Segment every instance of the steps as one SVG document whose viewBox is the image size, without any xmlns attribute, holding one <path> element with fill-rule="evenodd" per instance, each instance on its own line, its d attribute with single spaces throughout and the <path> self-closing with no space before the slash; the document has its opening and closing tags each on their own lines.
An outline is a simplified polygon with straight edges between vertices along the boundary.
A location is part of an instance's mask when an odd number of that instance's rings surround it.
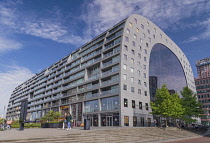
<svg viewBox="0 0 210 143">
<path fill-rule="evenodd" d="M 29 143 L 27 142 L 33 143 L 37 142 L 41 143 L 45 143 L 60 142 L 60 143 L 65 142 L 75 142 L 94 143 L 113 142 L 117 143 L 117 142 L 121 143 L 126 142 L 137 142 L 141 143 L 150 142 L 160 142 L 170 140 L 180 139 L 181 138 L 197 137 L 200 136 L 196 134 L 188 131 L 177 129 L 172 129 L 166 130 L 154 127 L 139 127 L 131 128 L 119 127 L 119 128 L 99 129 L 101 128 L 96 129 L 92 129 L 87 131 L 82 130 L 78 130 L 77 132 L 66 131 L 70 133 L 64 135 L 42 138 L 21 139 L 19 140 L 8 140 L 0 141 L 1 142 L 8 142 L 19 143 L 17 142 L 25 143 Z"/>
</svg>

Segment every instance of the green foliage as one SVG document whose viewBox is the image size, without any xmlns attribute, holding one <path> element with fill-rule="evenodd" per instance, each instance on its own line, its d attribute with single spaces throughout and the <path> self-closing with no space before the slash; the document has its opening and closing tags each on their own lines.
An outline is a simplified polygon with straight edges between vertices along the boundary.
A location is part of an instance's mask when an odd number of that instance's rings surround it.
<svg viewBox="0 0 210 143">
<path fill-rule="evenodd" d="M 184 111 L 181 104 L 181 99 L 180 99 L 178 94 L 176 94 L 170 95 L 170 94 L 166 85 L 163 85 L 162 88 L 158 89 L 156 92 L 156 100 L 155 102 L 151 102 L 151 107 L 153 111 L 150 113 L 157 115 L 162 116 L 160 117 L 165 117 L 167 119 L 172 118 L 176 119 L 180 118 L 183 114 Z"/>
<path fill-rule="evenodd" d="M 176 119 L 183 120 L 187 123 L 191 123 L 196 121 L 197 120 L 191 118 L 194 117 L 201 117 L 202 112 L 203 113 L 202 107 L 202 103 L 198 102 L 197 99 L 196 93 L 195 95 L 192 90 L 191 91 L 188 87 L 184 87 L 182 91 L 181 90 L 181 94 L 183 98 L 179 98 L 179 96 L 178 94 L 174 94 L 170 95 L 166 85 L 163 85 L 162 88 L 156 90 L 156 97 L 155 102 L 151 102 L 150 104 L 151 104 L 152 111 L 151 113 L 157 116 L 166 118 L 166 121 L 170 118 Z"/>
<path fill-rule="evenodd" d="M 41 127 L 41 123 L 25 123 L 24 126 L 26 128 L 35 128 L 39 127 L 40 128 Z M 11 124 L 12 128 L 20 128 L 20 124 L 16 123 L 13 123 Z"/>
<path fill-rule="evenodd" d="M 182 97 L 183 97 L 181 101 L 181 103 L 184 109 L 184 114 L 183 118 L 182 118 L 185 122 L 190 123 L 195 121 L 195 119 L 190 118 L 192 117 L 200 117 L 203 112 L 202 107 L 201 109 L 202 105 L 202 102 L 201 104 L 198 100 L 197 102 L 197 95 L 193 93 L 193 91 L 187 87 L 184 87 L 182 91 L 181 92 Z"/>
<path fill-rule="evenodd" d="M 0 118 L 0 123 L 4 123 L 4 119 Z"/>
<path fill-rule="evenodd" d="M 59 112 L 53 112 L 52 110 L 50 111 L 44 116 L 40 119 L 40 121 L 45 122 L 51 122 L 56 120 L 58 123 L 59 117 L 60 119 L 61 113 Z"/>
</svg>

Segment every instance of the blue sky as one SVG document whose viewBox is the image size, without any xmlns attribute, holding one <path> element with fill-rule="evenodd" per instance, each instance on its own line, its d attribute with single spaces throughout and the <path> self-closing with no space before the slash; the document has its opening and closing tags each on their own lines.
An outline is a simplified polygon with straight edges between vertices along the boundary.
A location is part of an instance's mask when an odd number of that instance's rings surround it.
<svg viewBox="0 0 210 143">
<path fill-rule="evenodd" d="M 162 29 L 184 52 L 193 67 L 194 76 L 197 76 L 195 65 L 196 60 L 210 57 L 210 1 L 206 0 L 133 0 L 131 1 L 125 0 L 54 0 L 0 0 L 0 86 L 0 115 L 4 113 L 4 106 L 7 105 L 10 95 L 16 86 L 20 84 L 67 55 L 99 34 L 103 32 L 131 14 L 139 14 L 149 19 Z"/>
</svg>

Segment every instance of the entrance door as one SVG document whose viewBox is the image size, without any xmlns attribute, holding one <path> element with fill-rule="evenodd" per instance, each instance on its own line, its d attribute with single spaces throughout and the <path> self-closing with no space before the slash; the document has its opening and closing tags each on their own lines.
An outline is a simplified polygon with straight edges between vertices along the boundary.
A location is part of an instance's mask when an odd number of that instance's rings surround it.
<svg viewBox="0 0 210 143">
<path fill-rule="evenodd" d="M 107 126 L 113 126 L 113 117 L 111 116 L 107 116 Z"/>
<path fill-rule="evenodd" d="M 93 117 L 88 118 L 90 119 L 90 126 L 93 126 L 93 120 L 94 122 Z"/>
</svg>

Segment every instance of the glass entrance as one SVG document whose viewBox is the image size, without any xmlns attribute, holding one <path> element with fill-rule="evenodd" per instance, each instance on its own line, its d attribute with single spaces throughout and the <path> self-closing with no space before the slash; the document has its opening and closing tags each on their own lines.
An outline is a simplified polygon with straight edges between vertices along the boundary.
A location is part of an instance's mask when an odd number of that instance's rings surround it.
<svg viewBox="0 0 210 143">
<path fill-rule="evenodd" d="M 101 114 L 101 126 L 119 126 L 119 113 L 107 113 L 105 114 Z"/>
<path fill-rule="evenodd" d="M 107 120 L 106 126 L 113 126 L 113 118 L 114 117 L 110 116 L 105 117 L 107 118 L 106 122 Z"/>
<path fill-rule="evenodd" d="M 93 126 L 93 117 L 88 118 L 90 119 L 90 126 Z"/>
</svg>

